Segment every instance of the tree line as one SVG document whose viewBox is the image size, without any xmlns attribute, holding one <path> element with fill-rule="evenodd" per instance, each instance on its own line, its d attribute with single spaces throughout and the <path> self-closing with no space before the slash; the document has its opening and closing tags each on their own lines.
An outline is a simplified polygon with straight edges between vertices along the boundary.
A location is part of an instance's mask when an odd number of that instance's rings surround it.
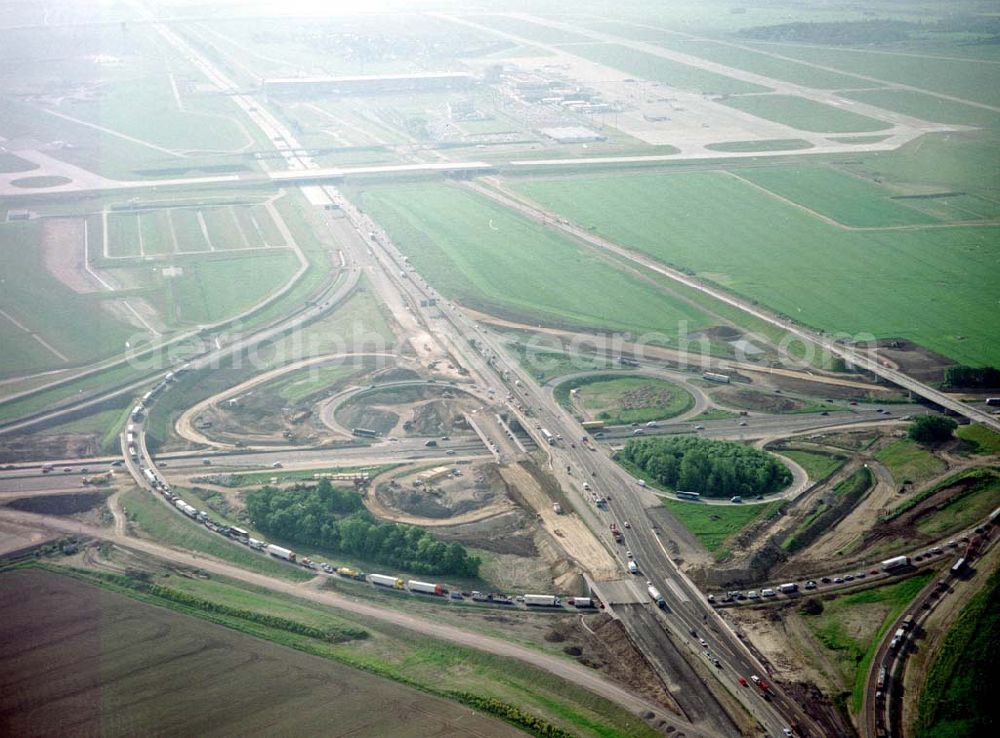
<svg viewBox="0 0 1000 738">
<path fill-rule="evenodd" d="M 662 485 L 671 489 L 695 492 L 711 497 L 750 496 L 774 492 L 788 485 L 792 479 L 791 471 L 773 455 L 739 443 L 723 441 L 714 441 L 694 436 L 631 439 L 619 454 L 619 459 Z"/>
<path fill-rule="evenodd" d="M 458 542 L 444 543 L 419 527 L 390 523 L 380 523 L 364 508 L 359 494 L 333 487 L 328 480 L 321 480 L 316 486 L 298 485 L 286 490 L 266 486 L 246 494 L 246 508 L 256 527 L 265 533 L 284 540 L 346 554 L 375 563 L 383 564 L 419 574 L 451 574 L 459 576 L 477 576 L 481 558 L 470 554 Z"/>
</svg>

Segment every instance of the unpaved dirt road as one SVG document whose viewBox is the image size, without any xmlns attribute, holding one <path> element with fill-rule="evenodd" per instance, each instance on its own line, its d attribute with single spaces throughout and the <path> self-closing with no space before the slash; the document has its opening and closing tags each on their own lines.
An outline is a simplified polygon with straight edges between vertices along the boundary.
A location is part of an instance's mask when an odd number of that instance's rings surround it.
<svg viewBox="0 0 1000 738">
<path fill-rule="evenodd" d="M 455 644 L 503 657 L 513 658 L 562 678 L 603 697 L 636 714 L 650 713 L 688 735 L 698 738 L 712 738 L 660 706 L 635 695 L 628 689 L 603 677 L 577 662 L 542 653 L 530 648 L 477 633 L 467 632 L 451 625 L 393 610 L 383 609 L 363 601 L 330 592 L 321 592 L 293 583 L 249 571 L 204 555 L 196 555 L 160 544 L 128 537 L 115 532 L 54 517 L 0 509 L 0 520 L 55 532 L 89 537 L 110 541 L 117 545 L 181 565 L 201 569 L 216 575 L 225 576 L 279 593 L 309 600 Z"/>
</svg>

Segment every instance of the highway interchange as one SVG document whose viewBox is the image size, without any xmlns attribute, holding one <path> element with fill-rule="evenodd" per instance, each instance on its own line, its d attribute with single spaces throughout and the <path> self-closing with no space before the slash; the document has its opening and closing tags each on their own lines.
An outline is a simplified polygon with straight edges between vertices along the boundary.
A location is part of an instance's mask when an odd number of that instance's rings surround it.
<svg viewBox="0 0 1000 738">
<path fill-rule="evenodd" d="M 316 181 L 302 186 L 308 200 L 321 211 L 347 257 L 348 267 L 310 305 L 245 337 L 190 358 L 191 369 L 216 366 L 223 357 L 233 355 L 313 321 L 346 299 L 363 273 L 400 323 L 422 336 L 414 347 L 421 356 L 452 358 L 468 375 L 468 382 L 498 399 L 492 408 L 517 418 L 547 458 L 547 468 L 569 494 L 575 512 L 621 565 L 621 577 L 592 581 L 592 588 L 621 622 L 667 685 L 690 724 L 683 730 L 706 736 L 735 736 L 740 730 L 723 701 L 741 703 L 768 735 L 779 736 L 791 725 L 798 735 L 822 736 L 815 722 L 776 685 L 766 700 L 760 690 L 741 686 L 737 678 L 769 673 L 674 562 L 669 550 L 671 533 L 649 519 L 647 509 L 659 507 L 659 500 L 614 463 L 608 446 L 634 435 L 633 428 L 608 428 L 599 444 L 587 438 L 578 421 L 521 368 L 495 335 L 455 308 L 425 305 L 430 297 L 446 302 L 414 271 L 383 230 L 324 181 L 333 176 L 316 167 L 288 129 L 165 25 L 152 21 L 162 36 L 228 95 L 280 150 L 289 168 L 286 179 Z M 330 449 L 282 449 L 151 455 L 139 424 L 139 460 L 132 459 L 123 440 L 124 465 L 139 485 L 148 490 L 143 468 L 195 474 L 207 470 L 267 470 L 278 460 L 284 469 L 375 465 L 392 461 L 441 461 L 483 458 L 490 450 L 468 438 L 434 450 L 414 441 Z M 907 390 L 993 428 L 1000 428 L 996 418 L 947 396 L 844 345 L 808 331 L 645 258 L 603 241 L 571 224 L 556 223 L 548 216 L 506 197 L 505 203 L 572 235 L 633 260 L 795 334 Z M 747 440 L 782 436 L 849 424 L 887 421 L 875 408 L 841 413 L 751 417 L 744 421 L 706 420 L 693 430 L 691 421 L 665 423 L 644 433 L 700 432 L 709 437 Z M 44 474 L 38 462 L 0 470 L 0 497 L 80 488 L 83 465 L 91 472 L 113 459 L 55 460 L 56 469 Z M 3 425 L 0 432 L 13 433 L 148 387 L 154 371 L 139 380 Z M 582 486 L 584 482 L 610 499 L 606 509 L 594 508 Z M 647 579 L 663 593 L 668 607 L 659 610 L 647 594 Z M 626 574 L 626 548 L 632 552 L 642 573 L 639 577 Z M 569 677 L 593 689 L 607 689 L 607 684 L 572 673 Z M 616 546 L 609 533 L 611 523 L 625 529 L 625 544 Z M 920 405 L 890 408 L 893 417 L 924 411 Z M 508 459 L 520 455 L 517 445 L 497 437 Z M 563 439 L 550 446 L 538 433 L 541 426 Z M 620 694 L 621 702 L 638 711 L 649 706 Z M 717 668 L 701 655 L 706 648 L 720 660 Z"/>
</svg>

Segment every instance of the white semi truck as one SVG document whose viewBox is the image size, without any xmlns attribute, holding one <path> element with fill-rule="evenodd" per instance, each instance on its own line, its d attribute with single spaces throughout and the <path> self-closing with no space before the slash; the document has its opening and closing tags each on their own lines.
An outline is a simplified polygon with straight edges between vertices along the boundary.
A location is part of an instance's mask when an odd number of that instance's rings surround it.
<svg viewBox="0 0 1000 738">
<path fill-rule="evenodd" d="M 525 594 L 523 600 L 526 606 L 551 607 L 556 607 L 560 606 L 560 599 L 553 595 Z"/>
<path fill-rule="evenodd" d="M 269 555 L 292 562 L 296 562 L 297 558 L 296 554 L 291 550 L 272 544 L 268 544 L 265 549 Z"/>
</svg>

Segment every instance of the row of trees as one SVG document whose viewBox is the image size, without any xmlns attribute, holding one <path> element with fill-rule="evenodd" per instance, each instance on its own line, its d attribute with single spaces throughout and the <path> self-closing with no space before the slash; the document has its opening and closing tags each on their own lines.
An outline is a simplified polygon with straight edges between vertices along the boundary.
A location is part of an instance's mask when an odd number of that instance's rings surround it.
<svg viewBox="0 0 1000 738">
<path fill-rule="evenodd" d="M 314 487 L 301 485 L 285 490 L 267 487 L 247 493 L 246 502 L 247 511 L 257 528 L 276 538 L 347 554 L 354 557 L 420 574 L 451 574 L 459 576 L 476 576 L 481 562 L 479 557 L 471 556 L 460 543 L 443 543 L 419 527 L 380 523 L 364 509 L 360 496 L 356 492 L 334 488 L 326 479 Z"/>
<path fill-rule="evenodd" d="M 950 387 L 957 388 L 980 389 L 987 389 L 1000 388 L 1000 370 L 992 366 L 982 367 L 973 367 L 961 365 L 955 365 L 945 369 L 945 384 Z"/>
<path fill-rule="evenodd" d="M 791 483 L 792 476 L 788 468 L 772 455 L 739 443 L 710 440 L 695 436 L 631 439 L 621 452 L 619 458 L 661 484 L 672 489 L 696 492 L 711 497 L 750 496 L 777 491 Z"/>
</svg>

